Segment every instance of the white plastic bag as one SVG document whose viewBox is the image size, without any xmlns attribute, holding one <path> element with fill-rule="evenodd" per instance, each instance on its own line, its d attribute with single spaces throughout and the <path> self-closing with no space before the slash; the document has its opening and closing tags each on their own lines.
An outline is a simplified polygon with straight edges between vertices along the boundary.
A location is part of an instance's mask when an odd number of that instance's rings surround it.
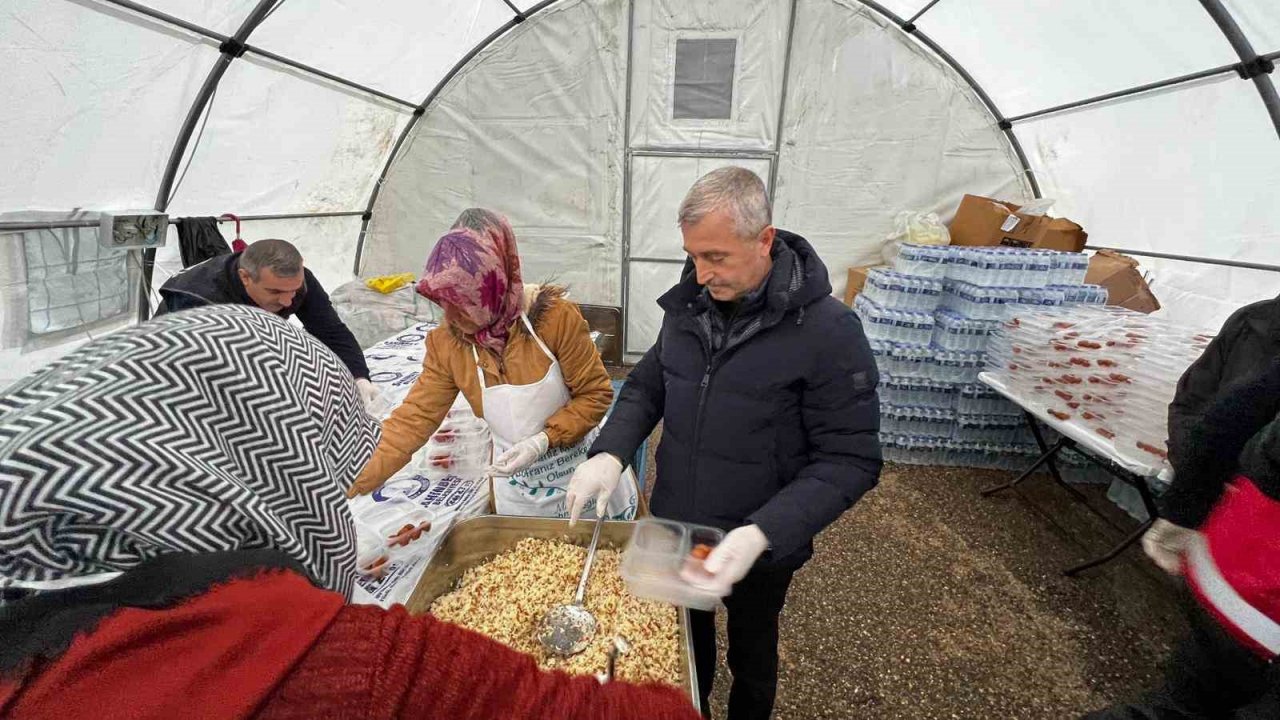
<svg viewBox="0 0 1280 720">
<path fill-rule="evenodd" d="M 948 230 L 941 222 L 936 213 L 925 213 L 910 211 L 902 211 L 896 216 L 894 232 L 887 236 L 882 252 L 884 263 L 892 263 L 898 254 L 899 248 L 902 244 L 931 245 L 950 245 L 950 236 Z"/>
</svg>

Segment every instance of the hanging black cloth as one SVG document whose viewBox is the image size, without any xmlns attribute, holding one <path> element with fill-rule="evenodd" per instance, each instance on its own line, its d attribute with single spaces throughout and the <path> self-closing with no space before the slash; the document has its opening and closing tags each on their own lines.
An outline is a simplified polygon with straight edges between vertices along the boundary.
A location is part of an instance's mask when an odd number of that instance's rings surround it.
<svg viewBox="0 0 1280 720">
<path fill-rule="evenodd" d="M 180 218 L 176 221 L 179 238 L 179 245 L 184 269 L 219 255 L 230 254 L 231 250 L 218 229 L 217 220 L 213 217 L 193 217 L 189 218 Z"/>
</svg>

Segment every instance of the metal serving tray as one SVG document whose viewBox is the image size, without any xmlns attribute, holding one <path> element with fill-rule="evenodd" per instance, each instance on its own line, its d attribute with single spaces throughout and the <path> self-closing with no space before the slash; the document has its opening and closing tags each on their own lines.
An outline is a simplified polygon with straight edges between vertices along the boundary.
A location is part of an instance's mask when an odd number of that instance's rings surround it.
<svg viewBox="0 0 1280 720">
<path fill-rule="evenodd" d="M 529 537 L 558 539 L 585 547 L 590 542 L 594 521 L 581 521 L 571 529 L 566 519 L 486 515 L 458 522 L 445 536 L 439 548 L 429 562 L 406 605 L 407 610 L 413 614 L 427 613 L 435 599 L 451 591 L 465 572 L 515 545 L 519 540 Z M 692 650 L 688 609 L 678 608 L 680 654 L 685 658 L 681 666 L 681 684 L 686 688 L 695 707 L 700 710 L 695 666 Z M 622 550 L 630 538 L 635 523 L 627 521 L 606 521 L 601 531 L 600 548 Z"/>
</svg>

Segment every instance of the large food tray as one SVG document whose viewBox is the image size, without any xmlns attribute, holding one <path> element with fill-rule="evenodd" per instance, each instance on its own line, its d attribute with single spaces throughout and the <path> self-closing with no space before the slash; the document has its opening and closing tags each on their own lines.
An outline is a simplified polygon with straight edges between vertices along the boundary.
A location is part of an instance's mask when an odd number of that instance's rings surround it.
<svg viewBox="0 0 1280 720">
<path fill-rule="evenodd" d="M 561 540 L 585 547 L 589 544 L 595 521 L 581 521 L 571 528 L 565 519 L 485 515 L 458 522 L 445 536 L 439 548 L 430 560 L 406 605 L 407 610 L 413 614 L 427 613 L 437 598 L 453 590 L 466 571 L 515 546 L 519 540 L 530 537 Z M 681 684 L 686 688 L 695 707 L 700 709 L 687 608 L 677 608 L 680 650 L 684 660 L 681 666 Z M 600 547 L 622 551 L 630 539 L 635 523 L 630 521 L 606 521 L 601 531 Z"/>
</svg>

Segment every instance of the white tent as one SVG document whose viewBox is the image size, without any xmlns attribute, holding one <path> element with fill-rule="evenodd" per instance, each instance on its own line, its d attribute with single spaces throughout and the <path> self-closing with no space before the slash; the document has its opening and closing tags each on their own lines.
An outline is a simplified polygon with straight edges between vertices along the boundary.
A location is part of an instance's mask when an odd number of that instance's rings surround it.
<svg viewBox="0 0 1280 720">
<path fill-rule="evenodd" d="M 841 292 L 846 267 L 874 259 L 899 210 L 933 210 L 948 219 L 964 192 L 1017 200 L 1055 198 L 1054 212 L 1083 224 L 1093 245 L 1140 254 L 1165 311 L 1189 321 L 1216 327 L 1236 306 L 1280 294 L 1280 108 L 1271 61 L 1280 58 L 1280 5 L 1273 0 L 1175 0 L 1135 3 L 1100 0 L 547 0 L 538 4 L 507 0 L 0 0 L 0 169 L 0 383 L 146 313 L 157 286 L 180 265 L 174 232 L 158 252 L 98 249 L 97 212 L 162 209 L 171 216 L 244 215 L 246 238 L 281 237 L 297 242 L 313 270 L 330 290 L 355 276 L 419 270 L 432 242 L 464 206 L 489 206 L 512 218 L 529 279 L 559 278 L 580 301 L 623 307 L 626 349 L 632 358 L 651 342 L 659 319 L 653 300 L 676 279 L 682 258 L 674 208 L 693 178 L 729 162 L 758 170 L 775 198 L 775 222 L 814 241 Z"/>
</svg>

